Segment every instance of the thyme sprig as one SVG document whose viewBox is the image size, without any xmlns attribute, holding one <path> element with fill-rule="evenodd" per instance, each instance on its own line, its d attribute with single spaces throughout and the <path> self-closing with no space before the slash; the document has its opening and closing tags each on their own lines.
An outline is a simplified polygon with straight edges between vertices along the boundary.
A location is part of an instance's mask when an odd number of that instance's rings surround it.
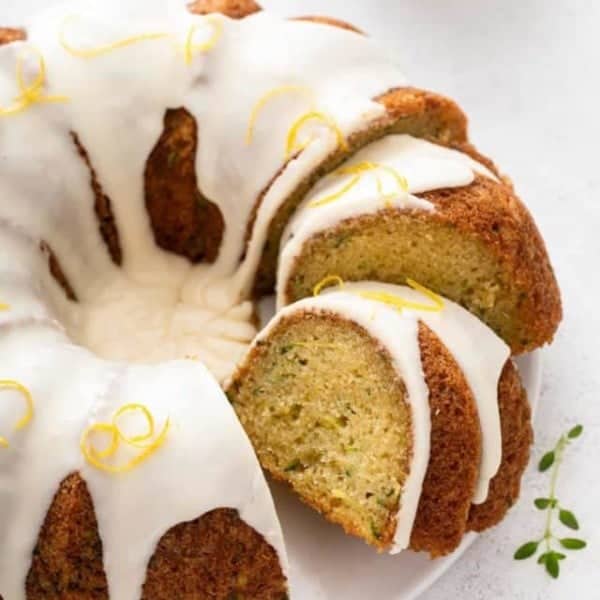
<svg viewBox="0 0 600 600">
<path fill-rule="evenodd" d="M 562 525 L 572 530 L 579 530 L 579 523 L 573 512 L 561 505 L 556 495 L 558 475 L 565 451 L 572 441 L 579 437 L 583 431 L 583 425 L 577 425 L 560 437 L 554 448 L 543 455 L 539 462 L 538 467 L 541 472 L 545 472 L 551 469 L 550 488 L 548 496 L 534 499 L 534 505 L 538 510 L 546 511 L 545 528 L 541 538 L 527 542 L 518 548 L 514 555 L 515 560 L 523 560 L 531 557 L 541 551 L 537 561 L 554 578 L 558 578 L 560 571 L 560 561 L 566 560 L 566 555 L 554 548 L 553 544 L 558 543 L 562 550 L 580 550 L 586 547 L 586 542 L 578 538 L 557 536 L 553 527 L 554 516 L 558 514 L 558 519 Z"/>
</svg>

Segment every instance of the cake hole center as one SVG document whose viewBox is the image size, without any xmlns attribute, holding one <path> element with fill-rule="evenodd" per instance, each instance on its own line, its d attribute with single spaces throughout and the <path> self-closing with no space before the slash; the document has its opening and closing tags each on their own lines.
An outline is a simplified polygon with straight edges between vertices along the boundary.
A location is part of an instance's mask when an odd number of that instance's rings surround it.
<svg viewBox="0 0 600 600">
<path fill-rule="evenodd" d="M 78 291 L 78 303 L 61 300 L 55 304 L 60 319 L 74 342 L 86 347 L 102 358 L 135 363 L 157 363 L 179 359 L 197 360 L 203 363 L 222 384 L 230 376 L 256 334 L 254 304 L 249 301 L 238 303 L 219 302 L 220 287 L 217 283 L 205 289 L 203 295 L 194 300 L 186 299 L 183 285 L 140 284 L 118 274 L 99 290 Z"/>
</svg>

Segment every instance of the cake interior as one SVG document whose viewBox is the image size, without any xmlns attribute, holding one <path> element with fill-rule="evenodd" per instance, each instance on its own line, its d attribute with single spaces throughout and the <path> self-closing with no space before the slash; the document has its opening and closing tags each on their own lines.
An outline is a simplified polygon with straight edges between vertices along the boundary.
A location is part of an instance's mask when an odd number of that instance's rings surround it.
<svg viewBox="0 0 600 600">
<path fill-rule="evenodd" d="M 315 236 L 308 241 L 293 268 L 293 274 L 286 291 L 290 302 L 310 296 L 315 285 L 333 272 L 346 281 L 378 281 L 403 285 L 410 278 L 467 308 L 490 326 L 503 340 L 516 340 L 525 345 L 527 340 L 519 340 L 520 331 L 515 331 L 515 306 L 519 306 L 515 298 L 517 293 L 497 259 L 491 255 L 481 242 L 450 226 L 413 211 L 400 212 L 383 210 L 375 214 L 345 221 L 335 227 Z"/>
<path fill-rule="evenodd" d="M 276 478 L 288 481 L 301 498 L 352 533 L 381 548 L 388 546 L 395 530 L 395 518 L 411 455 L 411 416 L 405 400 L 405 387 L 392 367 L 388 353 L 359 326 L 328 313 L 309 313 L 283 318 L 269 335 L 268 342 L 258 342 L 250 359 L 251 368 L 242 374 L 228 393 L 240 419 L 256 448 L 262 465 Z"/>
</svg>

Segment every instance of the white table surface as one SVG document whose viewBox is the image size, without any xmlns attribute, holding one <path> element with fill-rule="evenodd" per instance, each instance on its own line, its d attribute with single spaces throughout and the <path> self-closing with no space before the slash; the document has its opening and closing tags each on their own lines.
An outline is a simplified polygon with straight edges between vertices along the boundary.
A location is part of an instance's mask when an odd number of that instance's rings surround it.
<svg viewBox="0 0 600 600">
<path fill-rule="evenodd" d="M 576 512 L 589 548 L 570 554 L 557 581 L 551 580 L 533 560 L 517 562 L 511 558 L 517 546 L 541 533 L 542 515 L 533 508 L 532 499 L 546 493 L 548 476 L 537 473 L 532 463 L 525 478 L 521 500 L 500 526 L 481 536 L 458 563 L 423 596 L 423 600 L 479 599 L 542 600 L 600 600 L 600 221 L 600 1 L 591 0 L 264 0 L 262 5 L 285 14 L 328 14 L 349 20 L 389 44 L 398 55 L 413 83 L 455 97 L 470 116 L 472 139 L 484 153 L 491 155 L 512 179 L 532 211 L 547 242 L 563 292 L 566 318 L 553 346 L 545 352 L 544 385 L 537 418 L 534 457 L 538 458 L 567 427 L 581 421 L 586 433 L 568 452 L 559 482 L 559 498 Z M 30 10 L 49 4 L 51 0 L 0 0 L 0 24 L 17 25 Z"/>
</svg>

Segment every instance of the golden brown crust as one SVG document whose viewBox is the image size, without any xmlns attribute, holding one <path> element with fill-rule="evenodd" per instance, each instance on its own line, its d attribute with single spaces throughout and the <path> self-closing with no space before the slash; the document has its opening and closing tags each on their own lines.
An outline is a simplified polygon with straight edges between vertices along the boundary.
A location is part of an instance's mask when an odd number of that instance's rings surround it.
<svg viewBox="0 0 600 600">
<path fill-rule="evenodd" d="M 223 217 L 218 207 L 203 196 L 199 190 L 196 173 L 196 160 L 198 133 L 196 121 L 186 109 L 167 110 L 164 120 L 164 129 L 146 164 L 145 173 L 145 200 L 156 242 L 162 248 L 186 257 L 193 262 L 214 262 L 217 258 L 225 226 Z"/>
<path fill-rule="evenodd" d="M 282 600 L 286 597 L 286 582 L 275 551 L 260 535 L 241 520 L 235 510 L 223 508 L 212 511 L 193 521 L 178 525 L 166 533 L 160 541 L 149 564 L 143 594 L 143 600 L 170 600 L 174 598 L 200 598 L 226 600 L 236 597 Z M 63 600 L 108 600 L 108 590 L 102 562 L 102 548 L 91 498 L 85 483 L 79 475 L 73 473 L 62 482 L 47 515 L 36 546 L 27 580 L 27 600 L 47 600 L 52 598 Z"/>
<path fill-rule="evenodd" d="M 4 28 L 0 27 L 0 45 L 8 44 L 17 41 L 22 41 L 27 38 L 26 33 L 23 29 L 13 28 Z"/>
<path fill-rule="evenodd" d="M 64 272 L 60 263 L 54 252 L 47 242 L 42 241 L 40 244 L 40 249 L 47 258 L 49 271 L 52 276 L 64 291 L 67 298 L 72 301 L 76 302 L 78 300 L 75 292 Z"/>
<path fill-rule="evenodd" d="M 365 36 L 364 32 L 359 29 L 353 25 L 345 21 L 331 17 L 325 16 L 302 16 L 298 17 L 295 17 L 290 20 L 303 21 L 327 25 L 343 29 L 357 33 Z"/>
<path fill-rule="evenodd" d="M 454 101 L 444 96 L 429 91 L 411 87 L 401 87 L 389 91 L 375 100 L 386 108 L 387 114 L 382 121 L 382 125 L 395 131 L 404 119 L 411 119 L 420 118 L 424 128 L 422 137 L 436 143 L 448 145 L 466 143 L 468 138 L 468 124 L 467 117 Z"/>
<path fill-rule="evenodd" d="M 203 15 L 211 13 L 220 13 L 234 19 L 240 19 L 260 11 L 261 7 L 253 0 L 196 0 L 188 4 L 188 9 L 195 14 Z"/>
<path fill-rule="evenodd" d="M 481 438 L 479 417 L 474 397 L 463 374 L 453 357 L 434 333 L 421 323 L 419 330 L 419 339 L 422 363 L 429 394 L 431 417 L 431 438 L 430 457 L 410 541 L 411 550 L 429 552 L 432 558 L 450 553 L 459 545 L 466 530 L 466 524 L 477 480 L 481 455 Z"/>
<path fill-rule="evenodd" d="M 498 473 L 491 481 L 487 499 L 483 504 L 471 506 L 467 529 L 474 531 L 482 531 L 500 522 L 518 498 L 522 476 L 528 462 L 533 436 L 531 424 L 531 412 L 525 391 L 522 386 L 517 369 L 509 359 L 504 369 L 499 382 L 499 403 L 501 422 L 502 444 L 502 460 Z"/>
<path fill-rule="evenodd" d="M 85 598 L 91 600 L 103 600 L 107 598 L 107 584 L 102 562 L 102 544 L 98 534 L 98 527 L 91 499 L 86 485 L 79 475 L 72 474 L 62 482 L 49 510 L 38 538 L 26 584 L 27 600 L 39 600 L 53 598 L 64 600 L 75 600 L 85 594 Z"/>
<path fill-rule="evenodd" d="M 562 305 L 560 293 L 544 242 L 529 212 L 509 186 L 479 175 L 471 186 L 460 188 L 451 188 L 427 192 L 420 195 L 435 205 L 436 211 L 426 216 L 421 214 L 415 218 L 434 220 L 454 228 L 476 238 L 496 257 L 512 287 L 518 291 L 518 319 L 522 326 L 522 338 L 510 341 L 514 353 L 528 352 L 551 341 L 562 318 Z"/>
<path fill-rule="evenodd" d="M 95 198 L 94 207 L 99 224 L 100 233 L 105 243 L 113 262 L 117 265 L 122 265 L 123 258 L 118 229 L 115 220 L 112 210 L 111 200 L 104 192 L 88 154 L 75 132 L 71 132 L 71 136 L 80 156 L 85 163 L 88 169 L 90 177 L 90 184 Z"/>
<path fill-rule="evenodd" d="M 268 600 L 282 600 L 287 597 L 285 579 L 280 568 L 275 550 L 254 530 L 242 521 L 234 509 L 217 509 L 192 522 L 179 525 L 172 529 L 161 539 L 156 552 L 149 564 L 148 574 L 144 588 L 143 600 L 173 600 L 185 581 L 185 591 L 195 593 L 195 597 L 222 599 L 241 598 L 252 598 Z"/>
</svg>

